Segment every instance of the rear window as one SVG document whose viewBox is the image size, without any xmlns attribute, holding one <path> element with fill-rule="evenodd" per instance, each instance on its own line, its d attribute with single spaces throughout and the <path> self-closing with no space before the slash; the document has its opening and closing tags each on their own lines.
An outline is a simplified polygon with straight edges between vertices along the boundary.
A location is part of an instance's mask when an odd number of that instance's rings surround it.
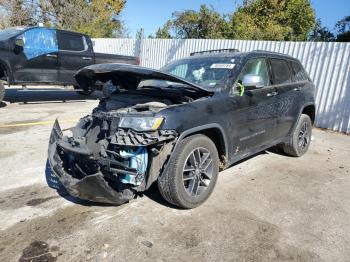
<svg viewBox="0 0 350 262">
<path fill-rule="evenodd" d="M 292 77 L 290 69 L 288 65 L 287 61 L 280 59 L 270 59 L 271 66 L 274 82 L 274 84 L 282 84 L 289 83 L 292 81 Z"/>
<path fill-rule="evenodd" d="M 293 80 L 297 82 L 302 81 L 308 80 L 308 77 L 305 71 L 300 63 L 295 62 L 291 62 L 291 63 L 293 70 Z"/>
<path fill-rule="evenodd" d="M 58 42 L 59 48 L 60 50 L 75 51 L 83 51 L 85 50 L 84 37 L 80 35 L 78 35 L 62 32 L 58 32 Z"/>
</svg>

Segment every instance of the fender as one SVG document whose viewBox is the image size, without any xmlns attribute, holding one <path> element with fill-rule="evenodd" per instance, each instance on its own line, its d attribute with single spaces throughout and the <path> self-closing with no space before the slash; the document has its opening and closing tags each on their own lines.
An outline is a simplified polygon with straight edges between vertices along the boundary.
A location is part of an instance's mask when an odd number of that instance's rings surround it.
<svg viewBox="0 0 350 262">
<path fill-rule="evenodd" d="M 289 135 L 294 133 L 296 127 L 298 123 L 302 113 L 304 109 L 308 106 L 313 105 L 315 108 L 315 112 L 316 110 L 316 106 L 314 102 L 307 102 L 309 103 L 305 103 L 301 108 L 299 111 L 298 117 L 296 122 L 294 124 L 293 128 L 292 128 L 290 133 L 289 134 Z"/>
<path fill-rule="evenodd" d="M 159 176 L 163 174 L 168 171 L 169 166 L 174 156 L 172 153 L 175 152 L 179 145 L 179 144 L 184 138 L 189 136 L 193 134 L 199 133 L 206 130 L 211 129 L 218 129 L 220 132 L 222 136 L 224 141 L 225 154 L 226 160 L 228 157 L 228 147 L 227 138 L 225 133 L 224 130 L 220 124 L 216 123 L 210 123 L 212 124 L 208 124 L 189 129 L 188 129 L 181 133 L 177 140 L 175 144 L 168 160 L 165 165 L 164 169 L 163 170 Z"/>
</svg>

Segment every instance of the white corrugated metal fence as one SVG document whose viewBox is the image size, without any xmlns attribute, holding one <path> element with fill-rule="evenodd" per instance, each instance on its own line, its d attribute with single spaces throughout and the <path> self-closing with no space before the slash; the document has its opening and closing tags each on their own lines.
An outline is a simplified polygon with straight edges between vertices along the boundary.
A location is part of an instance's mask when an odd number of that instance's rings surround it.
<svg viewBox="0 0 350 262">
<path fill-rule="evenodd" d="M 299 42 L 252 41 L 238 40 L 187 39 L 143 39 L 142 41 L 133 39 L 94 39 L 95 49 L 98 52 L 126 55 L 136 55 L 140 56 L 142 66 L 158 69 L 171 61 L 188 56 L 192 52 L 206 50 L 228 48 L 236 48 L 243 52 L 257 49 L 278 52 L 290 55 L 299 59 L 302 63 L 317 87 L 316 98 L 317 107 L 316 122 L 316 126 L 333 130 L 350 133 L 350 43 Z"/>
</svg>

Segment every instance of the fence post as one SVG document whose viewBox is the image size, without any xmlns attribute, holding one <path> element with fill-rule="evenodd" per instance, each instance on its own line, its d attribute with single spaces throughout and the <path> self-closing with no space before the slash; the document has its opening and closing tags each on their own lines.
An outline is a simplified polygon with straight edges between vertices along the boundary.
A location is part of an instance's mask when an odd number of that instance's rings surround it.
<svg viewBox="0 0 350 262">
<path fill-rule="evenodd" d="M 144 37 L 144 30 L 145 29 L 141 28 L 140 32 L 137 36 L 137 37 L 135 45 L 135 52 L 134 56 L 139 57 L 141 59 L 142 48 L 142 44 Z"/>
</svg>

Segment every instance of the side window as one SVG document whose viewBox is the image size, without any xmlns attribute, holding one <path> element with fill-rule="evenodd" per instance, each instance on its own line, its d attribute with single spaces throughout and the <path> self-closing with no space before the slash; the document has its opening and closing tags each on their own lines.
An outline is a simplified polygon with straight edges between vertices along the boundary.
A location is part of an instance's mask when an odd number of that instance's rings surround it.
<svg viewBox="0 0 350 262">
<path fill-rule="evenodd" d="M 291 83 L 292 79 L 291 72 L 289 67 L 287 61 L 286 61 L 282 59 L 270 59 L 271 67 L 274 80 L 274 84 L 280 84 Z"/>
<path fill-rule="evenodd" d="M 184 78 L 185 78 L 187 73 L 188 67 L 188 65 L 186 64 L 182 64 L 177 66 L 169 73 L 179 77 Z"/>
<path fill-rule="evenodd" d="M 266 61 L 264 58 L 259 58 L 257 59 L 253 59 L 248 61 L 244 67 L 238 78 L 238 82 L 242 82 L 244 76 L 248 74 L 257 75 L 263 78 L 264 86 L 268 86 L 270 84 L 270 80 L 267 66 Z"/>
<path fill-rule="evenodd" d="M 293 70 L 293 80 L 297 82 L 299 81 L 303 81 L 308 80 L 308 77 L 306 73 L 301 65 L 302 64 L 300 64 L 296 62 L 291 62 L 291 63 Z"/>
<path fill-rule="evenodd" d="M 23 39 L 24 46 L 23 47 L 23 52 L 28 60 L 43 55 L 59 51 L 58 50 L 58 47 L 56 34 L 56 30 L 45 28 L 34 28 L 25 32 L 17 38 Z"/>
<path fill-rule="evenodd" d="M 59 50 L 74 51 L 84 51 L 86 46 L 85 39 L 83 36 L 59 31 L 58 34 L 58 44 Z"/>
</svg>

